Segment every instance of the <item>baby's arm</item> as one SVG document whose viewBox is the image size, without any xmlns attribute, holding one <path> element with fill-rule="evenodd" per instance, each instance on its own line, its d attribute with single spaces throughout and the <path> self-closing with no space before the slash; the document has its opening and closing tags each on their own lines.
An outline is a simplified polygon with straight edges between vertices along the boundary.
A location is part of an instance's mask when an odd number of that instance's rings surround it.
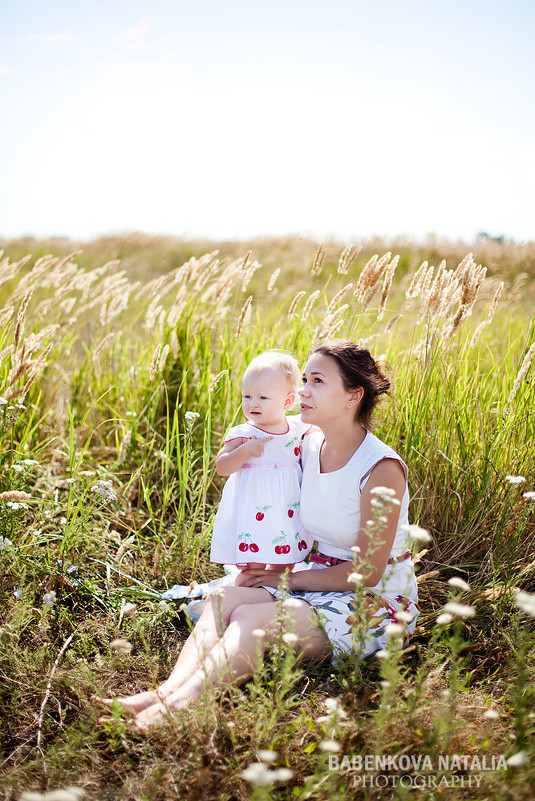
<svg viewBox="0 0 535 801">
<path fill-rule="evenodd" d="M 272 437 L 266 437 L 262 439 L 248 439 L 240 437 L 225 442 L 216 459 L 215 465 L 217 474 L 223 476 L 228 476 L 239 470 L 246 463 L 249 458 L 254 457 L 261 456 L 263 452 L 264 444 L 274 438 Z"/>
</svg>

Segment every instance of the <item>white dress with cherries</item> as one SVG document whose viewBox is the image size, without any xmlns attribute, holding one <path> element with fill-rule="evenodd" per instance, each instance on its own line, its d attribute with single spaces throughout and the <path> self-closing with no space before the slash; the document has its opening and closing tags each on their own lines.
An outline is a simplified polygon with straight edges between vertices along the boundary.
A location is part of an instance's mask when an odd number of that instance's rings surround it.
<svg viewBox="0 0 535 801">
<path fill-rule="evenodd" d="M 283 564 L 303 561 L 311 549 L 312 539 L 303 528 L 300 517 L 300 492 L 302 471 L 300 464 L 301 439 L 310 427 L 303 423 L 299 415 L 286 416 L 288 430 L 283 434 L 272 434 L 261 429 L 248 422 L 231 428 L 225 438 L 225 442 L 238 438 L 273 438 L 265 444 L 262 456 L 252 458 L 226 480 L 214 525 L 211 549 L 211 562 L 236 565 L 253 561 L 264 564 Z"/>
</svg>

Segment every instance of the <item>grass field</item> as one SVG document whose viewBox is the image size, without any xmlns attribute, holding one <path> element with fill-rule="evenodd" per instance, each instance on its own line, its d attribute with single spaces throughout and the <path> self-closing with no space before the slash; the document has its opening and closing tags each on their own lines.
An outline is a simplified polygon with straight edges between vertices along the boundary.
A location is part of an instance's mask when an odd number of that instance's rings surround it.
<svg viewBox="0 0 535 801">
<path fill-rule="evenodd" d="M 0 242 L 0 514 L 1 611 L 0 630 L 0 797 L 8 801 L 69 799 L 324 799 L 361 798 L 532 799 L 535 788 L 534 742 L 535 492 L 535 246 L 480 242 L 469 254 L 462 244 L 369 241 L 360 249 L 291 238 L 240 243 L 205 243 L 132 235 L 85 243 L 22 241 Z M 280 647 L 247 686 L 220 694 L 209 691 L 197 708 L 179 713 L 145 738 L 120 721 L 102 729 L 89 702 L 90 694 L 120 694 L 158 683 L 168 672 L 189 629 L 182 605 L 161 602 L 160 593 L 174 584 L 205 581 L 220 574 L 208 559 L 211 526 L 222 484 L 214 472 L 214 458 L 226 429 L 239 420 L 240 377 L 247 362 L 261 349 L 287 348 L 303 361 L 314 343 L 334 336 L 362 341 L 389 365 L 394 389 L 378 413 L 376 433 L 400 452 L 410 467 L 411 521 L 431 532 L 431 543 L 413 545 L 418 561 L 422 615 L 412 646 L 400 653 L 394 637 L 386 658 L 363 663 L 296 665 L 291 647 Z M 449 620 L 443 616 L 446 603 L 462 604 Z M 133 648 L 110 648 L 119 637 Z"/>
</svg>

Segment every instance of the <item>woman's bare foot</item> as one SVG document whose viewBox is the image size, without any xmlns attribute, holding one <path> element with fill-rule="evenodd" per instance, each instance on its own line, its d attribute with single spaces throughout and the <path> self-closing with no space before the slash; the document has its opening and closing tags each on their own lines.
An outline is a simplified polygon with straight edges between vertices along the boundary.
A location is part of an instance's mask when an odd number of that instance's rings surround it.
<svg viewBox="0 0 535 801">
<path fill-rule="evenodd" d="M 152 691 L 145 691 L 131 696 L 112 698 L 104 698 L 93 694 L 90 699 L 92 703 L 98 704 L 110 708 L 115 701 L 127 711 L 136 714 L 161 701 L 162 697 L 158 692 Z"/>
</svg>

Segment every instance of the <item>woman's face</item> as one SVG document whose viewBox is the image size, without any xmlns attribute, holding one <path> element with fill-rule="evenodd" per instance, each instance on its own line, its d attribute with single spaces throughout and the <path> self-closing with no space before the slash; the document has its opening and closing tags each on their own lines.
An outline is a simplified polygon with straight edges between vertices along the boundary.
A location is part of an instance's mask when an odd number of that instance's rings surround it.
<svg viewBox="0 0 535 801">
<path fill-rule="evenodd" d="M 299 393 L 300 399 L 301 417 L 304 422 L 316 425 L 322 428 L 332 422 L 340 422 L 345 418 L 353 423 L 355 410 L 360 394 L 359 390 L 349 392 L 345 389 L 339 369 L 335 360 L 331 357 L 316 353 L 311 356 L 307 362 L 303 373 L 303 386 Z"/>
</svg>

